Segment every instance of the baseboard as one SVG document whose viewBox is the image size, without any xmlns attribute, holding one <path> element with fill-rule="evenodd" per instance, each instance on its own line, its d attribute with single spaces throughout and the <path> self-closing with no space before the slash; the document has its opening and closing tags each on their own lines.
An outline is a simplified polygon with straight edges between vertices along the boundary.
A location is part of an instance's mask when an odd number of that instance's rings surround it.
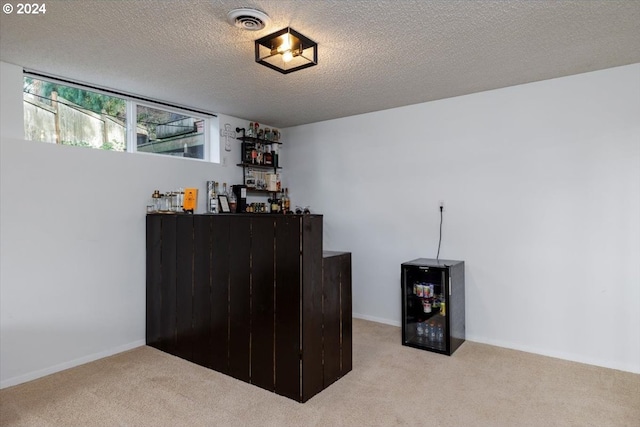
<svg viewBox="0 0 640 427">
<path fill-rule="evenodd" d="M 84 364 L 142 346 L 146 344 L 146 340 L 137 340 L 137 341 L 117 347 L 101 352 L 96 353 L 56 365 L 43 369 L 35 371 L 7 379 L 0 382 L 0 389 L 2 389 L 30 381 L 58 372 Z"/>
<path fill-rule="evenodd" d="M 352 317 L 355 318 L 366 320 L 389 325 L 399 327 L 401 327 L 401 323 L 398 321 L 386 319 L 357 313 L 352 313 Z"/>
<path fill-rule="evenodd" d="M 511 343 L 467 334 L 466 340 L 479 343 L 525 352 L 543 356 L 596 366 L 639 374 L 640 372 L 640 366 L 631 364 L 612 363 L 609 361 L 586 357 L 570 353 L 549 351 L 529 346 L 521 345 L 515 345 Z M 401 322 L 357 313 L 353 313 L 351 317 L 398 327 L 401 327 Z"/>
<path fill-rule="evenodd" d="M 466 340 L 479 343 L 530 353 L 538 355 L 560 359 L 584 364 L 639 374 L 640 372 L 640 366 L 629 364 L 613 363 L 609 361 L 592 358 L 570 353 L 545 350 L 525 345 L 515 345 L 511 343 L 467 334 Z"/>
</svg>

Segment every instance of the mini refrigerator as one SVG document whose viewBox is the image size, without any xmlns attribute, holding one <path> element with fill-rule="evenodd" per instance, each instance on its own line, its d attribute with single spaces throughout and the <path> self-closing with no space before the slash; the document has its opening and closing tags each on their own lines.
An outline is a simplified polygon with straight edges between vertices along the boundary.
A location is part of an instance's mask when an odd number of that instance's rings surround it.
<svg viewBox="0 0 640 427">
<path fill-rule="evenodd" d="M 402 344 L 407 346 L 443 354 L 450 355 L 465 341 L 465 298 L 464 275 L 464 261 L 419 258 L 401 264 L 402 312 Z"/>
</svg>

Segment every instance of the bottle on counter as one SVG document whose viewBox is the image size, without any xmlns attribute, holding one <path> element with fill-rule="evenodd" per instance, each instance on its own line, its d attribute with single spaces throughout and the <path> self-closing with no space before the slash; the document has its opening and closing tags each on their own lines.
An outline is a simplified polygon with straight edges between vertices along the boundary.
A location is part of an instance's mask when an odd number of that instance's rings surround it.
<svg viewBox="0 0 640 427">
<path fill-rule="evenodd" d="M 177 192 L 178 198 L 177 202 L 178 208 L 177 206 L 177 211 L 182 212 L 183 210 L 184 203 L 184 199 L 185 193 L 184 188 L 180 187 Z"/>
<path fill-rule="evenodd" d="M 285 213 L 289 213 L 291 208 L 290 199 L 288 191 L 288 188 L 285 188 L 284 197 L 285 199 L 284 203 L 285 209 Z"/>
<path fill-rule="evenodd" d="M 273 196 L 273 198 L 269 199 L 269 201 L 271 204 L 271 205 L 270 209 L 271 213 L 279 213 L 280 211 L 280 203 L 276 193 L 274 193 Z"/>
<path fill-rule="evenodd" d="M 284 188 L 283 187 L 280 191 L 279 198 L 279 212 L 284 213 L 286 213 L 285 208 L 284 192 Z"/>
<path fill-rule="evenodd" d="M 150 212 L 157 212 L 160 210 L 161 204 L 161 195 L 159 191 L 160 190 L 154 190 L 153 194 L 152 195 L 152 199 Z"/>
<path fill-rule="evenodd" d="M 233 186 L 230 186 L 228 197 L 230 210 L 231 213 L 236 213 L 237 207 L 237 198 L 234 191 L 233 190 Z"/>
<path fill-rule="evenodd" d="M 221 188 L 220 192 L 217 192 L 218 196 L 222 195 L 223 196 L 227 196 L 227 201 L 228 199 L 227 186 L 226 182 L 222 184 L 222 190 Z M 223 212 L 219 199 L 218 201 L 218 211 L 219 213 Z"/>
<path fill-rule="evenodd" d="M 213 181 L 208 181 L 208 213 L 218 214 L 217 189 L 217 182 Z"/>
</svg>

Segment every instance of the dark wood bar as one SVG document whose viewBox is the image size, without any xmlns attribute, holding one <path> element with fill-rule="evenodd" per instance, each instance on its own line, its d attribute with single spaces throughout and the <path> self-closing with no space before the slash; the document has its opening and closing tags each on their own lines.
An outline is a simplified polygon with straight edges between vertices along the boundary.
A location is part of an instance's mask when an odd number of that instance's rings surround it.
<svg viewBox="0 0 640 427">
<path fill-rule="evenodd" d="M 323 335 L 324 377 L 325 387 L 340 378 L 352 369 L 352 340 L 351 265 L 351 253 L 345 252 L 323 251 L 323 310 L 324 328 Z"/>
<path fill-rule="evenodd" d="M 146 335 L 147 344 L 166 352 L 303 403 L 349 372 L 352 367 L 351 342 L 351 254 L 344 252 L 322 252 L 322 215 L 269 215 L 263 214 L 175 215 L 151 214 L 147 217 L 147 312 Z"/>
</svg>

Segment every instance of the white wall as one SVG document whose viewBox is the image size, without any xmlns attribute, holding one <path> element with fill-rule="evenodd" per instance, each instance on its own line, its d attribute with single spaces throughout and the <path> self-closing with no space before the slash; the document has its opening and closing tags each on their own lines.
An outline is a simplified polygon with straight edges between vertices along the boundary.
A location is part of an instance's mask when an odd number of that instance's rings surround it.
<svg viewBox="0 0 640 427">
<path fill-rule="evenodd" d="M 358 316 L 398 325 L 400 318 L 399 281 L 401 261 L 436 255 L 439 199 L 446 202 L 442 258 L 465 259 L 467 278 L 467 330 L 469 339 L 640 373 L 640 170 L 640 64 L 283 130 L 284 180 L 291 191 L 294 205 L 311 205 L 313 211 L 325 213 L 325 248 L 353 251 L 354 310 Z M 22 68 L 0 62 L 0 388 L 11 385 L 144 344 L 145 288 L 144 206 L 152 190 L 194 186 L 204 190 L 206 179 L 240 183 L 238 144 L 220 155 L 226 166 L 192 160 L 68 147 L 22 140 Z M 219 125 L 245 126 L 247 121 L 220 115 Z M 200 195 L 199 211 L 204 213 L 204 194 Z"/>
<path fill-rule="evenodd" d="M 225 166 L 201 161 L 153 155 L 112 152 L 28 141 L 22 140 L 22 68 L 1 62 L 1 79 L 0 178 L 0 386 L 5 387 L 144 344 L 145 336 L 145 207 L 153 190 L 173 190 L 179 187 L 196 187 L 200 189 L 198 211 L 205 212 L 205 181 L 212 180 L 241 183 L 241 171 L 232 159 L 239 158 L 239 144 L 231 145 L 232 151 L 221 153 L 231 159 Z M 246 123 L 230 117 L 220 117 L 220 124 L 231 123 L 234 127 Z"/>
<path fill-rule="evenodd" d="M 3 62 L 0 62 L 0 86 L 1 90 L 0 105 L 0 136 L 14 138 L 24 138 L 24 127 L 22 101 L 23 97 L 22 86 L 14 84 L 18 79 L 22 79 L 23 71 L 21 67 Z"/>
<path fill-rule="evenodd" d="M 400 325 L 400 263 L 419 257 L 435 257 L 438 243 L 439 200 L 445 201 L 441 258 L 466 261 L 466 323 L 467 339 L 640 373 L 640 64 L 628 66 L 297 127 L 287 128 L 287 174 L 293 204 L 311 205 L 312 211 L 324 213 L 325 248 L 353 252 L 353 307 L 355 316 Z"/>
</svg>

